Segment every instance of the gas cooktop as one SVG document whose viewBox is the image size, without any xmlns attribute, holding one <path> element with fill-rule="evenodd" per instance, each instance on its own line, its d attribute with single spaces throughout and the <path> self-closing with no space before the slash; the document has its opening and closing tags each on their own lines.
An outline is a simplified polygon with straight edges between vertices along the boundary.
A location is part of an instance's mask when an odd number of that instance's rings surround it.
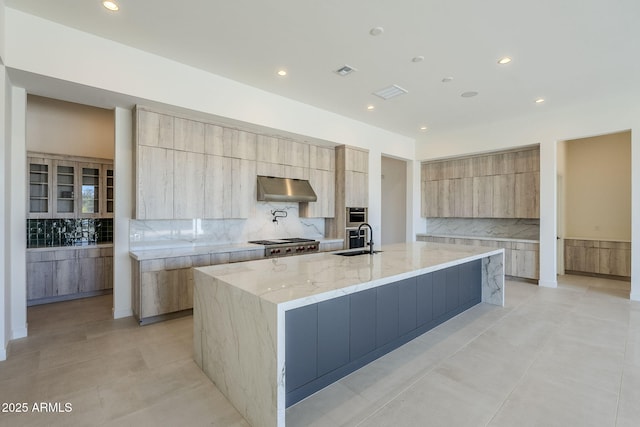
<svg viewBox="0 0 640 427">
<path fill-rule="evenodd" d="M 319 250 L 319 242 L 313 239 L 297 238 L 281 238 L 283 239 L 261 240 L 249 241 L 249 243 L 257 244 L 265 246 L 265 257 L 274 257 L 294 255 L 316 252 Z"/>
</svg>

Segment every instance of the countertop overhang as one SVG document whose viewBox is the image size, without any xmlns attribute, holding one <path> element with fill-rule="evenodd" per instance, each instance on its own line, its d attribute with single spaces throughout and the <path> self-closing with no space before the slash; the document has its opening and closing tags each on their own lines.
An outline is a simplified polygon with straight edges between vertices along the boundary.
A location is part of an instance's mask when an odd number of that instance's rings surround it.
<svg viewBox="0 0 640 427">
<path fill-rule="evenodd" d="M 197 268 L 201 272 L 270 303 L 275 304 L 281 309 L 287 310 L 379 286 L 390 282 L 412 277 L 475 260 L 505 253 L 503 249 L 421 242 L 413 242 L 381 246 L 382 252 L 372 255 L 367 254 L 351 257 L 343 257 L 330 252 L 251 261 L 235 264 L 228 264 Z"/>
</svg>

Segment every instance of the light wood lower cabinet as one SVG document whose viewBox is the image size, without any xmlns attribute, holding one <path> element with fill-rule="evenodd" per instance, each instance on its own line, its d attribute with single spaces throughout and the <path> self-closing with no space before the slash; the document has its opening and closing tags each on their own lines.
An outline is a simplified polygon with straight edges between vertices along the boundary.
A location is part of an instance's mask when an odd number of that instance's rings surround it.
<svg viewBox="0 0 640 427">
<path fill-rule="evenodd" d="M 133 308 L 135 316 L 142 325 L 164 320 L 166 316 L 193 308 L 193 268 L 214 265 L 256 260 L 264 257 L 264 248 L 257 248 L 238 251 L 181 256 L 138 261 L 132 258 Z M 344 243 L 340 242 L 321 242 L 319 251 L 329 251 L 341 249 Z"/>
<path fill-rule="evenodd" d="M 132 259 L 133 305 L 134 314 L 142 325 L 163 319 L 157 317 L 194 308 L 193 307 L 193 268 L 198 267 L 244 261 L 262 258 L 264 254 L 262 249 L 252 250 L 205 254 L 137 261 Z"/>
<path fill-rule="evenodd" d="M 539 243 L 523 242 L 503 240 L 493 240 L 466 238 L 450 237 L 422 236 L 418 236 L 416 240 L 437 243 L 456 244 L 500 248 L 504 249 L 505 257 L 505 275 L 522 278 L 531 279 L 539 279 Z"/>
<path fill-rule="evenodd" d="M 86 247 L 74 249 L 68 249 L 57 247 L 50 250 L 40 250 L 27 251 L 27 305 L 34 305 L 82 297 L 106 291 L 113 288 L 113 247 Z"/>
<path fill-rule="evenodd" d="M 570 239 L 565 239 L 565 249 L 564 253 L 565 271 L 618 276 L 627 277 L 631 277 L 631 244 L 627 242 L 604 241 L 592 240 Z"/>
</svg>

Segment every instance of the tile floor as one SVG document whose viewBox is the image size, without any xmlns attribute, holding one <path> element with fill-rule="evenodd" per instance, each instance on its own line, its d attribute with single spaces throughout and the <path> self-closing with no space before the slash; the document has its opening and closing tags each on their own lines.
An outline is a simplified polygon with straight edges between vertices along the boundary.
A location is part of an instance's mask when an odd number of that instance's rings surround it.
<svg viewBox="0 0 640 427">
<path fill-rule="evenodd" d="M 287 410 L 287 426 L 564 426 L 639 426 L 640 418 L 640 303 L 628 301 L 629 283 L 581 276 L 560 276 L 558 289 L 548 289 L 521 282 L 506 282 L 506 308 L 479 305 L 303 401 Z M 10 342 L 8 360 L 0 363 L 0 403 L 28 403 L 30 414 L 0 412 L 0 426 L 173 426 L 244 426 L 248 425 L 192 361 L 192 317 L 187 317 L 139 328 L 132 319 L 111 320 L 111 296 L 28 308 L 29 338 Z M 72 412 L 33 413 L 34 402 L 71 403 Z"/>
</svg>

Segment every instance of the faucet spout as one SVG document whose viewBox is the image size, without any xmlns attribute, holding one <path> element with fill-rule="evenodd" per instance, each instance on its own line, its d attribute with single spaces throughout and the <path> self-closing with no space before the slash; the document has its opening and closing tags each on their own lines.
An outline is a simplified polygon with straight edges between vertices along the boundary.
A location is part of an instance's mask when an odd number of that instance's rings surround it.
<svg viewBox="0 0 640 427">
<path fill-rule="evenodd" d="M 369 247 L 369 253 L 371 254 L 375 253 L 374 252 L 373 231 L 371 225 L 367 223 L 361 223 L 358 228 L 358 236 L 363 226 L 367 226 L 369 228 L 370 232 L 370 239 L 368 243 Z"/>
</svg>

